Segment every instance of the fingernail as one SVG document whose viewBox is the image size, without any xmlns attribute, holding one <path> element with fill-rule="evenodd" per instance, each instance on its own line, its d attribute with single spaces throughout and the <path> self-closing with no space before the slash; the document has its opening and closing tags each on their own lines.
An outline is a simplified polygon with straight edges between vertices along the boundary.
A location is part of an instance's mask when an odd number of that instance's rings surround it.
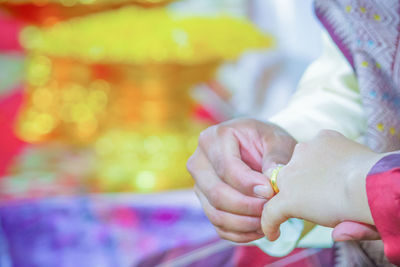
<svg viewBox="0 0 400 267">
<path fill-rule="evenodd" d="M 341 234 L 336 236 L 332 239 L 336 242 L 340 242 L 347 241 L 356 240 L 353 236 L 346 234 Z"/>
<path fill-rule="evenodd" d="M 271 198 L 272 192 L 271 188 L 267 187 L 269 186 L 258 185 L 253 188 L 253 193 L 259 197 L 266 198 Z"/>
</svg>

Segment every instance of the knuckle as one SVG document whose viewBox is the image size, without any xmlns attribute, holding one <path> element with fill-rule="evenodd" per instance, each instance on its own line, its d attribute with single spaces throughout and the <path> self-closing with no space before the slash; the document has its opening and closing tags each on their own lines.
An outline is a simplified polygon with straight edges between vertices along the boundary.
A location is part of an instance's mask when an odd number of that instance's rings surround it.
<svg viewBox="0 0 400 267">
<path fill-rule="evenodd" d="M 202 201 L 200 197 L 200 191 L 197 185 L 198 184 L 195 184 L 193 190 L 196 195 L 196 196 L 202 205 L 203 205 Z"/>
<path fill-rule="evenodd" d="M 199 136 L 198 143 L 199 147 L 204 148 L 207 146 L 207 132 L 205 132 L 208 130 L 206 130 L 202 132 L 201 132 Z"/>
<path fill-rule="evenodd" d="M 216 231 L 220 238 L 226 240 L 227 240 L 235 242 L 235 240 L 233 240 L 232 236 L 231 236 L 226 232 L 221 229 L 222 228 L 216 227 Z"/>
<path fill-rule="evenodd" d="M 214 163 L 214 166 L 215 172 L 217 175 L 219 177 L 223 179 L 227 177 L 229 177 L 229 168 L 225 167 L 227 166 L 224 159 L 218 158 L 220 159 L 215 159 L 213 163 Z"/>
<path fill-rule="evenodd" d="M 232 180 L 236 182 L 235 167 L 230 165 L 226 160 L 227 159 L 222 159 L 218 167 L 218 175 L 226 181 Z"/>
<path fill-rule="evenodd" d="M 227 240 L 230 240 L 227 238 L 227 234 L 223 231 L 217 227 L 215 228 L 217 229 L 215 229 L 220 238 Z"/>
<path fill-rule="evenodd" d="M 222 193 L 220 189 L 219 188 L 215 188 L 210 192 L 209 199 L 210 204 L 216 209 L 219 210 L 223 207 L 222 202 L 223 198 L 222 197 Z"/>
<path fill-rule="evenodd" d="M 241 191 L 242 189 L 246 190 L 253 187 L 254 181 L 251 179 L 246 179 L 244 178 L 250 176 L 248 170 L 244 170 L 239 166 L 231 163 L 226 160 L 223 163 L 220 174 L 224 181 L 227 182 Z"/>
<path fill-rule="evenodd" d="M 215 172 L 219 178 L 227 182 L 231 181 L 236 184 L 241 179 L 238 179 L 238 169 L 236 165 L 232 164 L 232 163 L 229 158 L 225 157 L 219 157 L 215 159 L 214 160 L 214 168 Z"/>
<path fill-rule="evenodd" d="M 232 134 L 233 128 L 231 126 L 227 125 L 219 125 L 218 127 L 217 125 L 216 131 L 219 137 L 220 136 L 222 137 L 225 136 Z"/>
<path fill-rule="evenodd" d="M 244 226 L 242 228 L 242 230 L 248 232 L 252 231 L 256 231 L 260 228 L 261 224 L 261 219 L 259 216 L 258 218 L 252 217 L 245 217 L 240 221 L 237 222 Z"/>
<path fill-rule="evenodd" d="M 234 183 L 238 184 L 239 187 L 245 189 L 249 189 L 253 187 L 254 181 L 250 179 L 245 179 L 244 177 L 247 177 L 246 173 L 241 174 L 239 170 L 233 170 L 235 169 L 234 167 L 230 174 L 231 179 Z M 243 178 L 242 176 L 243 175 Z M 267 182 L 267 179 L 266 180 Z"/>
<path fill-rule="evenodd" d="M 219 227 L 224 227 L 223 221 L 220 214 L 219 213 L 215 211 L 216 212 L 211 212 L 208 214 L 207 215 L 210 221 L 214 226 Z"/>
<path fill-rule="evenodd" d="M 217 126 L 212 126 L 202 131 L 199 136 L 199 146 L 203 148 L 205 148 L 210 144 L 208 144 L 211 134 L 215 128 Z"/>
<path fill-rule="evenodd" d="M 222 239 L 230 241 L 237 243 L 244 243 L 249 241 L 249 239 L 244 236 L 244 237 L 242 236 L 233 234 L 229 235 L 229 234 L 222 231 L 218 231 L 217 229 L 218 236 L 219 235 Z"/>
<path fill-rule="evenodd" d="M 195 170 L 195 157 L 193 154 L 188 160 L 186 164 L 186 167 L 189 173 L 193 175 L 193 174 Z"/>
</svg>

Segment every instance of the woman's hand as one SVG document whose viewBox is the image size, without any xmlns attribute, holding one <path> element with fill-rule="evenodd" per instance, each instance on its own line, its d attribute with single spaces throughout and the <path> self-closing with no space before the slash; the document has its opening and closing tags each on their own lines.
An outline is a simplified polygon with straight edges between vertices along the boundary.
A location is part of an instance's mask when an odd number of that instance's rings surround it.
<svg viewBox="0 0 400 267">
<path fill-rule="evenodd" d="M 195 191 L 207 216 L 214 225 L 218 233 L 222 238 L 237 242 L 248 242 L 264 236 L 261 230 L 261 217 L 263 206 L 268 198 L 273 197 L 273 191 L 266 176 L 261 172 L 277 164 L 287 164 L 292 154 L 296 141 L 288 134 L 277 126 L 250 119 L 238 119 L 211 127 L 201 133 L 198 148 L 188 162 L 186 166 L 196 182 Z"/>
<path fill-rule="evenodd" d="M 270 241 L 276 240 L 280 236 L 279 229 L 280 224 L 290 218 L 301 218 L 323 226 L 334 227 L 344 221 L 354 221 L 374 225 L 368 204 L 365 185 L 368 172 L 371 168 L 382 156 L 373 152 L 368 148 L 346 138 L 338 132 L 324 130 L 318 134 L 316 138 L 307 143 L 301 143 L 296 146 L 291 160 L 279 173 L 277 182 L 280 192 L 271 199 L 264 207 L 262 218 L 262 230 Z"/>
</svg>

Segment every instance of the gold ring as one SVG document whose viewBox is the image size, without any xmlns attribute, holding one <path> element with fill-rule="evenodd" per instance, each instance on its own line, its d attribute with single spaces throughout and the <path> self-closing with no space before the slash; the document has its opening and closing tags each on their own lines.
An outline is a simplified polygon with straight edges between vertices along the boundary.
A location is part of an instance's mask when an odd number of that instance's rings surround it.
<svg viewBox="0 0 400 267">
<path fill-rule="evenodd" d="M 279 165 L 273 169 L 271 174 L 270 181 L 272 187 L 275 193 L 275 194 L 279 193 L 279 189 L 277 185 L 277 179 L 279 172 L 283 167 L 283 165 Z"/>
</svg>

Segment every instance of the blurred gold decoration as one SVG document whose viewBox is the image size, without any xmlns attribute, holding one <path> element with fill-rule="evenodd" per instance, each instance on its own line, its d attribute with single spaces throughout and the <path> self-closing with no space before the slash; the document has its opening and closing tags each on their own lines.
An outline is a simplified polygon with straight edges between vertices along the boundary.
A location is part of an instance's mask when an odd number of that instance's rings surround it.
<svg viewBox="0 0 400 267">
<path fill-rule="evenodd" d="M 262 34 L 251 24 L 245 21 L 228 17 L 208 18 L 185 18 L 173 16 L 164 9 L 144 10 L 140 8 L 129 7 L 124 9 L 90 16 L 61 23 L 49 29 L 41 29 L 34 27 L 27 27 L 21 34 L 23 45 L 29 50 L 31 55 L 28 61 L 28 96 L 18 129 L 18 133 L 25 141 L 36 142 L 55 138 L 74 143 L 90 143 L 101 130 L 121 124 L 133 128 L 140 124 L 156 124 L 160 127 L 190 117 L 192 104 L 188 94 L 188 89 L 197 83 L 211 79 L 216 68 L 222 61 L 234 59 L 247 49 L 260 49 L 271 45 L 271 38 Z"/>
<path fill-rule="evenodd" d="M 189 89 L 196 84 L 212 79 L 216 69 L 224 61 L 235 59 L 246 50 L 269 48 L 272 44 L 271 37 L 261 33 L 250 23 L 242 19 L 227 17 L 184 17 L 170 13 L 163 8 L 146 9 L 137 7 L 124 8 L 60 22 L 48 29 L 30 26 L 23 30 L 21 37 L 22 42 L 29 52 L 27 67 L 27 94 L 17 127 L 17 132 L 22 139 L 34 143 L 56 140 L 63 143 L 88 147 L 93 146 L 96 158 L 95 167 L 90 179 L 94 191 L 129 191 L 148 192 L 188 186 L 192 183 L 185 170 L 185 162 L 195 148 L 197 136 L 203 126 L 193 119 L 193 102 L 189 95 Z"/>
<path fill-rule="evenodd" d="M 217 66 L 215 63 L 196 65 L 189 67 L 168 64 L 150 65 L 84 64 L 75 60 L 46 57 L 42 55 L 31 55 L 28 61 L 27 72 L 28 89 L 24 107 L 20 115 L 17 131 L 20 137 L 26 141 L 34 143 L 50 140 L 59 140 L 72 144 L 89 144 L 94 141 L 100 132 L 106 129 L 112 129 L 124 125 L 125 129 L 135 130 L 144 126 L 149 126 L 160 129 L 178 124 L 190 120 L 193 113 L 193 103 L 188 93 L 188 89 L 195 84 L 211 78 Z"/>
<path fill-rule="evenodd" d="M 157 129 L 138 129 L 137 131 L 115 130 L 111 130 L 107 132 L 96 141 L 95 146 L 95 150 L 97 157 L 97 165 L 96 172 L 91 181 L 95 188 L 95 191 L 125 191 L 146 192 L 159 191 L 174 188 L 183 188 L 192 186 L 192 182 L 189 178 L 185 167 L 185 163 L 196 147 L 198 134 L 200 127 L 194 127 L 190 124 L 183 128 Z"/>
<path fill-rule="evenodd" d="M 21 41 L 26 48 L 32 51 L 58 57 L 67 57 L 90 63 L 116 63 L 137 64 L 168 63 L 188 65 L 236 59 L 244 51 L 250 49 L 261 49 L 272 46 L 272 38 L 258 31 L 254 25 L 245 20 L 226 16 L 212 17 L 184 17 L 172 14 L 163 8 L 147 9 L 132 7 L 128 7 L 115 11 L 111 11 L 59 23 L 48 29 L 42 29 L 35 27 L 28 27 L 22 32 Z"/>
</svg>

